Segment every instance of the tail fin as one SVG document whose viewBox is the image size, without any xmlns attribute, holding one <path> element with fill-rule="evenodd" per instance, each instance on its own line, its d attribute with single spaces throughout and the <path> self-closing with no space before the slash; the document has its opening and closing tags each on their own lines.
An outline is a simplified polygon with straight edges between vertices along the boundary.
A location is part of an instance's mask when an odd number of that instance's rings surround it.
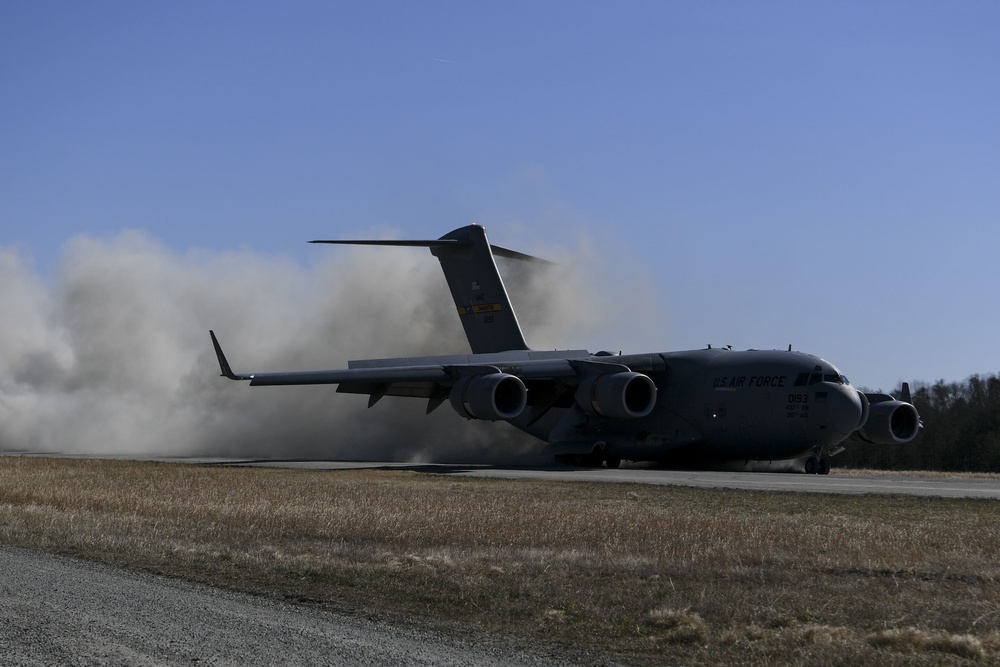
<svg viewBox="0 0 1000 667">
<path fill-rule="evenodd" d="M 528 349 L 514 311 L 496 265 L 492 250 L 483 227 L 476 225 L 471 225 L 453 231 L 441 238 L 459 241 L 461 245 L 434 246 L 430 250 L 440 261 L 473 353 L 484 353 Z"/>
<path fill-rule="evenodd" d="M 476 354 L 528 349 L 514 311 L 494 259 L 494 254 L 515 259 L 536 259 L 529 256 L 489 244 L 484 227 L 473 224 L 453 231 L 436 240 L 422 241 L 312 241 L 319 243 L 428 247 L 440 262 L 472 350 Z"/>
</svg>

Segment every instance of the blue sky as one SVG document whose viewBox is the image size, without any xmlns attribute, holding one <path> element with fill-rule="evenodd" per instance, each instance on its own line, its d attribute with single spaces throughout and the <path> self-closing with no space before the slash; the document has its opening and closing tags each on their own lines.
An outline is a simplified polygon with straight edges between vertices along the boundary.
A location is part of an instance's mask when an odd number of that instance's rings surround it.
<svg viewBox="0 0 1000 667">
<path fill-rule="evenodd" d="M 961 380 L 971 374 L 1000 372 L 997 246 L 1000 239 L 999 3 L 611 2 L 315 2 L 3 2 L 0 8 L 0 247 L 30 259 L 44 281 L 58 268 L 65 244 L 77 236 L 111 239 L 126 229 L 142 230 L 173 253 L 246 249 L 308 265 L 324 252 L 304 240 L 381 234 L 430 239 L 477 220 L 498 244 L 538 253 L 587 245 L 604 255 L 608 289 L 642 282 L 634 309 L 654 314 L 609 325 L 607 349 L 620 345 L 614 334 L 628 330 L 626 351 L 670 350 L 729 344 L 739 348 L 794 348 L 819 354 L 838 365 L 856 384 L 889 389 L 899 381 Z"/>
</svg>

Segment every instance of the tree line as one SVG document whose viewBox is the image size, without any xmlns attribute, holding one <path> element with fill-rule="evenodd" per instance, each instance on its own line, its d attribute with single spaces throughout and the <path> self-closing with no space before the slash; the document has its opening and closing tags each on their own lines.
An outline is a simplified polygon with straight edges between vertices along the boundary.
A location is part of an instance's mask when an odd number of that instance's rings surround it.
<svg viewBox="0 0 1000 667">
<path fill-rule="evenodd" d="M 1000 472 L 1000 377 L 975 375 L 962 382 L 947 383 L 942 380 L 931 385 L 917 384 L 911 386 L 913 401 L 925 426 L 914 440 L 907 444 L 873 445 L 853 438 L 846 444 L 848 448 L 834 459 L 836 466 L 849 467 L 950 471 Z M 900 387 L 892 394 L 898 398 L 902 394 Z"/>
</svg>

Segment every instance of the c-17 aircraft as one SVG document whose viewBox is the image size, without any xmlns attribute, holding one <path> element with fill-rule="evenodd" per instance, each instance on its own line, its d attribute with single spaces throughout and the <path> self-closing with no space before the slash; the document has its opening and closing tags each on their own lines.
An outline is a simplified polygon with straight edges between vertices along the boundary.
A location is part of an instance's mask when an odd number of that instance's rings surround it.
<svg viewBox="0 0 1000 667">
<path fill-rule="evenodd" d="M 505 421 L 547 443 L 544 450 L 558 461 L 580 465 L 617 467 L 622 460 L 663 462 L 668 465 L 725 465 L 745 469 L 795 469 L 807 473 L 828 474 L 831 457 L 843 451 L 842 442 L 853 434 L 872 444 L 907 443 L 915 438 L 922 424 L 905 382 L 901 401 L 887 394 L 859 392 L 834 365 L 814 355 L 790 350 L 733 350 L 728 347 L 683 351 L 619 355 L 582 350 L 534 351 L 527 345 L 496 264 L 494 256 L 530 261 L 538 258 L 489 244 L 484 227 L 473 224 L 453 231 L 433 241 L 312 241 L 316 243 L 427 247 L 440 262 L 473 354 L 349 361 L 347 369 L 291 372 L 234 373 L 214 332 L 210 333 L 224 378 L 251 382 L 250 386 L 336 384 L 339 392 L 369 395 L 369 408 L 386 395 L 426 399 L 428 414 L 447 401 L 461 416 L 471 419 Z"/>
</svg>

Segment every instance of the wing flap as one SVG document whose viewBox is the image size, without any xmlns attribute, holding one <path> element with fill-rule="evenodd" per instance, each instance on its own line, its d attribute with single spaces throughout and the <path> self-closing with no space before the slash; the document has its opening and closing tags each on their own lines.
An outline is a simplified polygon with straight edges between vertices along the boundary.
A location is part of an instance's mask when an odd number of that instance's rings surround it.
<svg viewBox="0 0 1000 667">
<path fill-rule="evenodd" d="M 340 383 L 337 389 L 337 393 L 345 393 L 375 396 L 388 396 L 418 398 L 430 398 L 437 393 L 439 385 L 432 382 L 397 382 L 385 384 L 361 382 Z"/>
</svg>

